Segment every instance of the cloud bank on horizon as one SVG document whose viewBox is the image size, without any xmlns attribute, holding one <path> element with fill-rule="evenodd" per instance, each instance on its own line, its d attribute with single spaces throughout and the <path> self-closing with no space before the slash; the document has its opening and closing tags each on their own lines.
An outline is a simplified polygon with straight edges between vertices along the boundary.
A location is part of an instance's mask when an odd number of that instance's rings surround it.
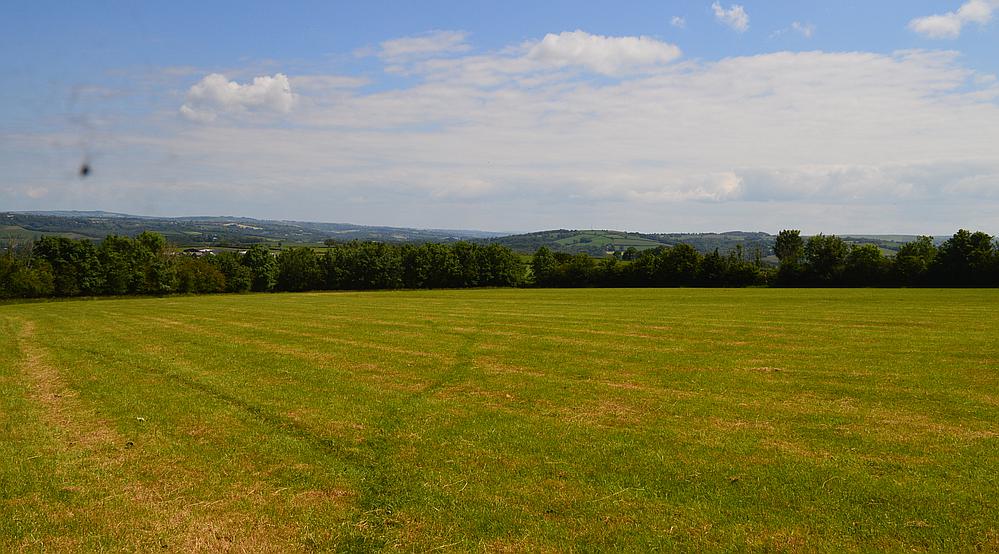
<svg viewBox="0 0 999 554">
<path fill-rule="evenodd" d="M 209 70 L 165 68 L 152 73 L 169 90 L 149 113 L 132 115 L 127 123 L 109 121 L 114 144 L 95 165 L 95 178 L 81 182 L 22 165 L 0 184 L 0 198 L 13 209 L 96 208 L 169 215 L 206 212 L 393 225 L 524 230 L 558 227 L 597 227 L 636 230 L 698 230 L 803 228 L 813 232 L 947 232 L 954 225 L 999 227 L 999 150 L 999 82 L 992 73 L 968 66 L 959 50 L 913 48 L 882 52 L 779 49 L 710 58 L 689 56 L 681 38 L 714 25 L 735 38 L 750 36 L 750 5 L 713 3 L 700 12 L 665 16 L 661 26 L 677 36 L 599 34 L 580 29 L 560 30 L 483 49 L 472 31 L 437 29 L 390 38 L 338 54 L 366 68 L 359 71 L 321 72 L 278 61 Z M 899 21 L 900 27 L 928 39 L 957 38 L 969 24 L 987 30 L 998 1 L 971 0 L 949 12 Z M 73 155 L 72 129 L 42 129 L 32 132 L 4 133 L 9 155 L 31 160 L 44 151 Z M 815 23 L 803 16 L 762 32 L 771 40 L 819 40 Z"/>
</svg>

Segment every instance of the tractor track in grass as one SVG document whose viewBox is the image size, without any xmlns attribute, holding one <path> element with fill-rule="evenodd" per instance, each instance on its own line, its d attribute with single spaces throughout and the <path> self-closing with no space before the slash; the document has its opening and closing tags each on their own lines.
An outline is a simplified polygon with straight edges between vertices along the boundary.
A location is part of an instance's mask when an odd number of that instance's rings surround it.
<svg viewBox="0 0 999 554">
<path fill-rule="evenodd" d="M 362 549 L 389 547 L 385 531 L 404 522 L 394 517 L 403 507 L 400 502 L 416 490 L 407 486 L 407 476 L 385 463 L 399 452 L 399 431 L 407 424 L 407 415 L 416 404 L 439 390 L 467 377 L 475 362 L 475 350 L 480 338 L 480 329 L 474 329 L 469 333 L 462 333 L 462 340 L 446 370 L 428 386 L 406 396 L 396 404 L 386 408 L 374 427 L 375 432 L 365 443 L 365 469 L 370 478 L 366 480 L 359 499 L 360 504 L 372 521 L 371 529 L 379 538 L 372 541 L 365 531 L 370 527 L 358 526 L 361 531 L 352 537 L 352 546 Z"/>
<path fill-rule="evenodd" d="M 169 534 L 176 544 L 195 545 L 200 539 L 193 527 L 196 522 L 173 518 L 177 499 L 164 494 L 164 490 L 172 487 L 168 479 L 154 485 L 133 478 L 113 485 L 102 485 L 90 490 L 82 488 L 82 483 L 88 483 L 94 473 L 125 471 L 139 456 L 136 450 L 130 450 L 132 443 L 119 434 L 109 421 L 102 419 L 49 359 L 47 350 L 38 344 L 40 334 L 34 321 L 22 320 L 17 336 L 17 347 L 21 354 L 20 370 L 28 388 L 28 397 L 38 408 L 38 420 L 53 433 L 51 451 L 44 454 L 55 461 L 51 479 L 61 484 L 60 493 L 68 498 L 96 495 L 119 499 L 132 511 L 148 515 L 142 527 L 138 530 L 131 548 L 150 549 L 160 545 L 160 537 Z M 90 526 L 112 533 L 118 524 L 112 520 L 96 518 L 93 514 L 74 513 L 70 503 L 65 505 L 54 504 L 45 510 L 47 517 L 58 525 L 72 525 L 74 521 L 85 521 Z M 47 542 L 37 543 L 44 549 L 51 546 L 58 550 L 85 550 L 80 537 L 54 536 Z"/>
<path fill-rule="evenodd" d="M 399 433 L 407 424 L 410 413 L 419 402 L 443 388 L 450 386 L 466 377 L 475 364 L 475 353 L 481 334 L 477 328 L 461 334 L 461 343 L 444 370 L 429 384 L 402 396 L 399 400 L 387 402 L 366 436 L 356 443 L 323 434 L 313 427 L 198 378 L 199 367 L 191 361 L 177 356 L 164 355 L 156 346 L 148 346 L 139 350 L 147 360 L 135 366 L 139 370 L 153 374 L 206 397 L 212 401 L 238 410 L 277 434 L 281 434 L 299 441 L 321 456 L 332 458 L 358 470 L 362 477 L 356 497 L 356 507 L 360 512 L 352 534 L 347 537 L 344 547 L 364 550 L 399 545 L 389 540 L 394 533 L 405 533 L 406 520 L 399 517 L 405 498 L 417 491 L 407 484 L 407 477 L 391 463 L 405 440 Z M 199 333 L 204 329 L 185 325 L 175 327 L 173 320 L 145 317 L 148 322 L 168 325 L 182 332 Z M 128 331 L 122 330 L 120 335 L 123 339 Z"/>
<path fill-rule="evenodd" d="M 21 355 L 21 373 L 29 384 L 31 400 L 40 408 L 41 418 L 67 448 L 72 447 L 90 449 L 123 441 L 106 422 L 98 419 L 92 411 L 88 410 L 79 398 L 77 391 L 70 387 L 57 368 L 48 362 L 45 350 L 37 344 L 37 331 L 35 321 L 23 320 L 18 335 L 17 342 Z"/>
<path fill-rule="evenodd" d="M 425 352 L 393 347 L 367 341 L 361 341 L 318 335 L 312 335 L 279 330 L 274 331 L 305 338 L 312 338 L 326 342 L 361 348 L 368 348 L 382 351 L 394 355 L 407 355 L 432 358 L 437 357 L 433 354 Z M 198 335 L 208 335 L 229 341 L 233 340 L 232 335 L 220 332 L 182 320 L 148 316 L 142 318 L 160 325 L 165 325 L 189 334 Z M 302 355 L 315 356 L 309 352 L 299 351 L 274 343 L 257 339 L 242 339 L 238 342 L 274 352 L 287 354 L 297 352 Z M 246 326 L 232 322 L 226 322 L 225 325 L 246 328 Z M 206 318 L 198 318 L 207 321 L 216 322 Z"/>
</svg>

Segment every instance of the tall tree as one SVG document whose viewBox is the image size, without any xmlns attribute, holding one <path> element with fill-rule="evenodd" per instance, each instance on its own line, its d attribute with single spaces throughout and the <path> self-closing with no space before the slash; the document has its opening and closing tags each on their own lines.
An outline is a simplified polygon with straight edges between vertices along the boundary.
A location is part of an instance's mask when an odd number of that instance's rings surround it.
<svg viewBox="0 0 999 554">
<path fill-rule="evenodd" d="M 224 274 L 209 260 L 202 258 L 197 258 L 186 256 L 178 256 L 174 263 L 177 280 L 177 291 L 183 293 L 218 293 L 226 290 L 226 282 Z"/>
<path fill-rule="evenodd" d="M 804 242 L 800 234 L 800 230 L 781 230 L 775 239 L 774 252 L 779 261 L 782 266 L 786 265 L 795 266 L 801 263 L 804 253 Z"/>
<path fill-rule="evenodd" d="M 875 287 L 884 285 L 888 268 L 887 260 L 877 246 L 872 244 L 851 245 L 845 261 L 845 284 L 852 286 Z"/>
<path fill-rule="evenodd" d="M 140 285 L 137 292 L 145 294 L 166 294 L 174 291 L 176 286 L 176 277 L 175 268 L 166 254 L 166 239 L 156 232 L 144 231 L 137 236 L 133 245 L 133 254 L 136 261 L 135 268 Z"/>
<path fill-rule="evenodd" d="M 292 247 L 281 252 L 277 258 L 278 267 L 276 288 L 283 291 L 302 291 L 313 290 L 321 287 L 323 282 L 321 269 L 318 257 L 312 249 L 307 247 Z"/>
<path fill-rule="evenodd" d="M 824 235 L 820 233 L 809 238 L 805 245 L 804 254 L 806 265 L 806 272 L 810 280 L 814 284 L 825 286 L 834 286 L 839 285 L 844 271 L 848 247 L 842 239 L 834 235 Z"/>
<path fill-rule="evenodd" d="M 223 252 L 213 256 L 209 257 L 208 260 L 213 266 L 221 272 L 225 280 L 225 291 L 238 293 L 249 291 L 252 284 L 252 272 L 241 263 L 242 255 L 234 252 Z"/>
<path fill-rule="evenodd" d="M 991 236 L 983 232 L 972 232 L 961 229 L 940 246 L 932 268 L 937 283 L 955 286 L 985 286 L 994 285 L 992 275 L 996 261 L 996 253 Z"/>
<path fill-rule="evenodd" d="M 58 296 L 74 296 L 82 294 L 100 294 L 102 287 L 102 274 L 96 250 L 89 240 L 75 240 L 65 237 L 47 236 L 41 238 L 34 246 L 33 255 L 46 261 L 51 268 L 54 280 L 54 294 Z"/>
<path fill-rule="evenodd" d="M 779 266 L 776 278 L 777 284 L 784 286 L 800 285 L 802 280 L 802 266 L 804 255 L 804 242 L 798 229 L 786 229 L 779 232 L 774 245 L 774 252 L 779 261 Z"/>
<path fill-rule="evenodd" d="M 540 246 L 532 257 L 531 267 L 535 284 L 542 286 L 553 286 L 558 268 L 558 263 L 552 251 L 544 246 Z"/>
<path fill-rule="evenodd" d="M 892 267 L 894 283 L 904 286 L 917 286 L 927 284 L 929 277 L 929 270 L 938 252 L 931 236 L 920 236 L 915 240 L 901 246 L 894 257 Z"/>
<path fill-rule="evenodd" d="M 242 264 L 250 270 L 251 274 L 251 290 L 258 292 L 265 292 L 273 289 L 275 285 L 277 276 L 277 263 L 275 258 L 265 246 L 256 243 L 249 248 L 242 258 Z"/>
</svg>

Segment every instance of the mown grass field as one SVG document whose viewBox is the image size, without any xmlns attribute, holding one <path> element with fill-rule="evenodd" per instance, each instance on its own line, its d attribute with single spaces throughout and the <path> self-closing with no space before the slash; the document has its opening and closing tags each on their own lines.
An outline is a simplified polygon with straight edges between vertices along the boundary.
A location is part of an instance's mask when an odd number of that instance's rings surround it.
<svg viewBox="0 0 999 554">
<path fill-rule="evenodd" d="M 795 551 L 999 550 L 999 291 L 867 290 L 490 290 L 250 295 L 77 301 L 0 305 L 0 550 L 207 550 L 606 551 L 777 549 Z"/>
</svg>

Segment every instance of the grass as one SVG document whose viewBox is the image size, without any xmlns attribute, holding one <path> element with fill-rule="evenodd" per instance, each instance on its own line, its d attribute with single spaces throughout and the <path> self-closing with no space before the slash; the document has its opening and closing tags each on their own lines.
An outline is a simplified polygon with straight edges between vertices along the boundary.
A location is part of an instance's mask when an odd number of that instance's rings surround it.
<svg viewBox="0 0 999 554">
<path fill-rule="evenodd" d="M 490 290 L 250 295 L 52 302 L 0 306 L 0 550 L 232 550 L 582 551 L 629 550 L 947 551 L 999 549 L 999 336 L 994 317 L 999 291 L 948 290 Z"/>
</svg>

